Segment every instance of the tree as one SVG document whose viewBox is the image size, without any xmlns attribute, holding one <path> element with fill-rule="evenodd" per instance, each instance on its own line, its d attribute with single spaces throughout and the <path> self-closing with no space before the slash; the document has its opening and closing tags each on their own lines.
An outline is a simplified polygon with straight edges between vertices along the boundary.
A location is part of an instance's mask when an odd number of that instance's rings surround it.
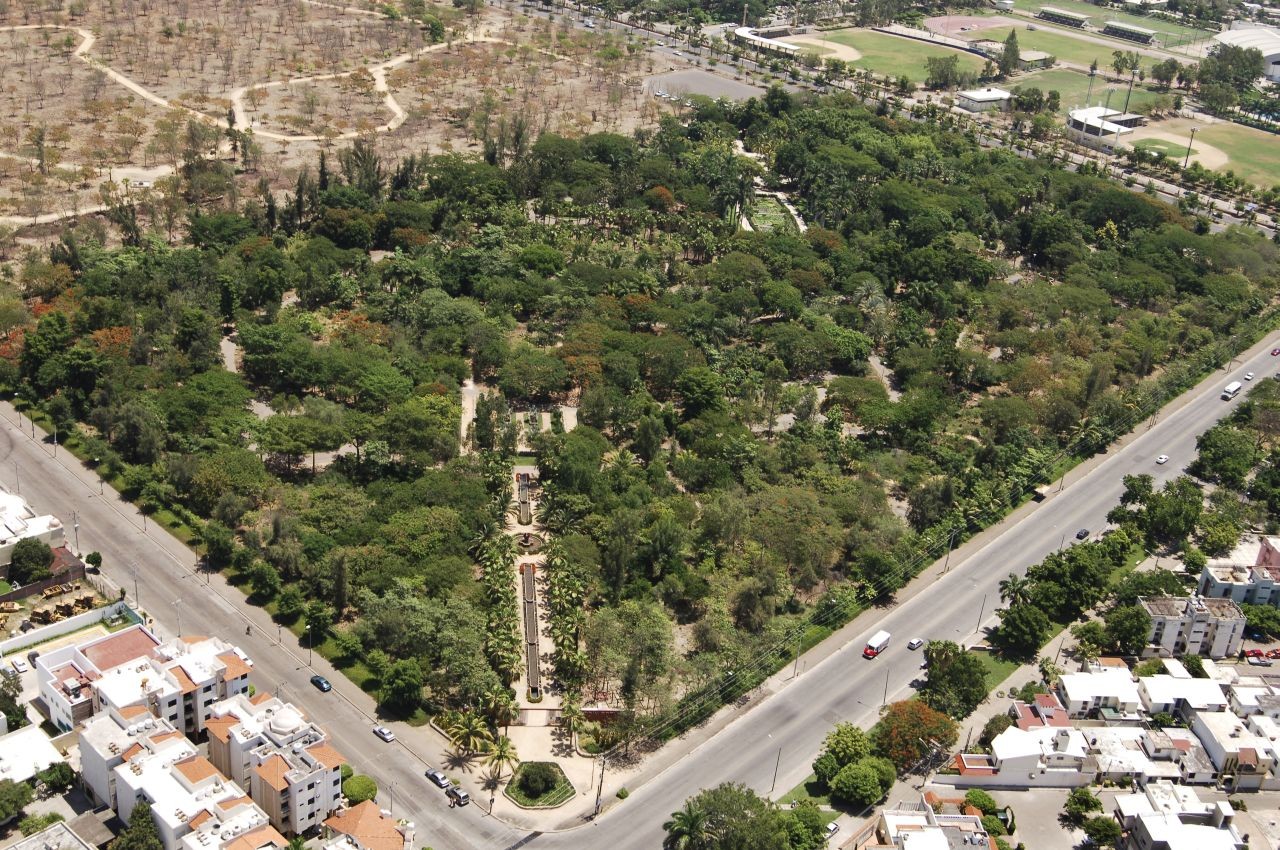
<svg viewBox="0 0 1280 850">
<path fill-rule="evenodd" d="M 694 800 L 688 800 L 682 809 L 672 813 L 671 818 L 662 824 L 666 834 L 662 845 L 664 850 L 710 850 L 715 837 L 708 819 L 707 813 L 695 805 Z"/>
<path fill-rule="evenodd" d="M 993 740 L 1001 733 L 1015 723 L 1007 713 L 1001 713 L 993 716 L 985 723 L 979 738 L 979 744 L 985 747 L 990 747 Z"/>
<path fill-rule="evenodd" d="M 385 438 L 389 446 L 408 463 L 423 468 L 445 462 L 456 455 L 459 447 L 459 430 L 460 410 L 457 404 L 444 395 L 428 395 L 410 399 L 391 408 L 384 420 Z"/>
<path fill-rule="evenodd" d="M 71 766 L 65 762 L 55 762 L 36 774 L 36 778 L 52 793 L 57 794 L 63 793 L 71 787 L 75 781 L 76 775 Z"/>
<path fill-rule="evenodd" d="M 1257 464 L 1259 457 L 1258 444 L 1253 435 L 1228 423 L 1223 423 L 1210 428 L 1197 438 L 1197 458 L 1191 465 L 1190 470 L 1206 480 L 1222 483 L 1235 489 L 1241 489 L 1247 477 Z"/>
<path fill-rule="evenodd" d="M 1082 825 L 1090 813 L 1102 811 L 1102 802 L 1085 787 L 1071 789 L 1063 806 L 1063 817 L 1068 823 L 1078 827 Z"/>
<path fill-rule="evenodd" d="M 379 703 L 389 710 L 404 715 L 409 715 L 421 705 L 422 693 L 425 682 L 420 664 L 414 659 L 403 659 L 394 662 L 382 679 L 379 691 Z"/>
<path fill-rule="evenodd" d="M 1002 76 L 1010 76 L 1020 69 L 1020 53 L 1015 29 L 1011 29 L 1004 42 L 1002 51 L 998 60 L 998 68 Z"/>
<path fill-rule="evenodd" d="M 856 762 L 842 768 L 832 781 L 830 785 L 832 797 L 863 807 L 874 805 L 884 794 L 879 775 L 875 768 L 865 762 Z"/>
<path fill-rule="evenodd" d="M 906 771 L 919 762 L 932 746 L 945 751 L 955 743 L 958 735 L 958 727 L 950 718 L 919 700 L 907 700 L 891 704 L 871 732 L 871 738 L 877 753 L 891 761 L 899 771 Z"/>
<path fill-rule="evenodd" d="M 710 850 L 784 850 L 788 847 L 787 819 L 774 803 L 762 798 L 743 785 L 726 783 L 711 789 L 702 791 L 691 800 L 693 807 L 705 813 L 710 843 L 704 845 Z M 699 845 L 689 844 L 691 848 Z"/>
<path fill-rule="evenodd" d="M 1028 604 L 1013 606 L 1000 612 L 1001 623 L 992 636 L 992 642 L 1012 658 L 1032 659 L 1049 636 L 1052 627 L 1048 617 L 1036 606 Z"/>
<path fill-rule="evenodd" d="M 1030 601 L 1031 582 L 1027 578 L 1020 576 L 1015 573 L 1010 573 L 1007 578 L 1001 580 L 998 586 L 1001 600 L 1010 606 L 1024 604 Z"/>
<path fill-rule="evenodd" d="M 22 697 L 22 686 L 20 677 L 0 675 L 0 711 L 4 714 L 10 731 L 29 724 L 26 704 Z"/>
<path fill-rule="evenodd" d="M 944 57 L 930 57 L 926 59 L 926 87 L 933 89 L 952 89 L 960 84 L 959 58 L 955 55 L 949 55 Z"/>
<path fill-rule="evenodd" d="M 154 821 L 150 805 L 140 801 L 134 807 L 130 814 L 127 828 L 121 833 L 111 845 L 110 850 L 163 850 L 163 844 Z"/>
<path fill-rule="evenodd" d="M 559 774 L 555 766 L 547 762 L 530 762 L 522 765 L 517 783 L 521 791 L 527 796 L 535 800 L 553 789 L 559 781 Z"/>
<path fill-rule="evenodd" d="M 1151 618 L 1141 606 L 1134 605 L 1114 608 L 1104 615 L 1105 632 L 1110 644 L 1125 654 L 1136 655 L 1146 646 L 1151 630 Z"/>
<path fill-rule="evenodd" d="M 831 755 L 841 768 L 869 756 L 872 750 L 871 741 L 862 729 L 847 722 L 840 722 L 826 736 L 823 752 Z"/>
<path fill-rule="evenodd" d="M 994 815 L 1003 808 L 987 793 L 980 789 L 974 788 L 966 792 L 964 799 L 965 804 L 976 808 L 985 815 Z"/>
<path fill-rule="evenodd" d="M 376 781 L 367 775 L 357 774 L 342 782 L 342 792 L 349 805 L 354 806 L 366 801 L 376 799 L 378 788 Z"/>
<path fill-rule="evenodd" d="M 34 538 L 23 538 L 13 547 L 9 569 L 10 583 L 24 585 L 50 577 L 51 573 L 50 568 L 54 560 L 53 550 L 44 541 Z"/>
<path fill-rule="evenodd" d="M 1096 816 L 1091 818 L 1083 825 L 1083 829 L 1090 842 L 1096 847 L 1117 847 L 1122 837 L 1122 829 L 1120 825 L 1114 818 L 1103 816 Z"/>
<path fill-rule="evenodd" d="M 1241 606 L 1246 619 L 1246 624 L 1249 629 L 1258 631 L 1269 636 L 1275 636 L 1280 635 L 1280 609 L 1270 605 L 1245 604 Z"/>
<path fill-rule="evenodd" d="M 484 720 L 478 715 L 471 712 L 462 712 L 446 730 L 450 737 L 451 742 L 464 754 L 474 754 L 483 748 L 492 740 L 492 736 Z"/>
<path fill-rule="evenodd" d="M 8 823 L 19 816 L 26 805 L 30 803 L 33 798 L 33 792 L 31 786 L 24 782 L 16 783 L 8 779 L 0 781 L 0 824 Z M 153 850 L 152 848 L 113 848 L 113 850 Z M 157 845 L 154 850 L 159 850 L 159 841 L 157 836 Z"/>
<path fill-rule="evenodd" d="M 949 641 L 931 641 L 925 646 L 926 671 L 926 681 L 920 692 L 921 697 L 928 705 L 956 719 L 968 716 L 987 697 L 987 689 L 985 680 L 986 668 L 975 654 L 963 650 L 959 645 Z"/>
</svg>

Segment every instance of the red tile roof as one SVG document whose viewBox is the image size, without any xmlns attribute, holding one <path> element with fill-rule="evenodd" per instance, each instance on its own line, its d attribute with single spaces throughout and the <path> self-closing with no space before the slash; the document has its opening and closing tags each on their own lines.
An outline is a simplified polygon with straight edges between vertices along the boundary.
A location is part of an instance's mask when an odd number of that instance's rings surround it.
<svg viewBox="0 0 1280 850">
<path fill-rule="evenodd" d="M 377 804 L 370 799 L 360 804 L 325 820 L 324 825 L 336 833 L 350 836 L 367 850 L 401 850 L 404 846 L 404 837 L 395 826 L 395 822 L 383 816 Z"/>
<path fill-rule="evenodd" d="M 135 626 L 104 638 L 81 650 L 84 655 L 100 670 L 107 670 L 141 657 L 149 657 L 159 642 L 142 628 Z"/>
</svg>

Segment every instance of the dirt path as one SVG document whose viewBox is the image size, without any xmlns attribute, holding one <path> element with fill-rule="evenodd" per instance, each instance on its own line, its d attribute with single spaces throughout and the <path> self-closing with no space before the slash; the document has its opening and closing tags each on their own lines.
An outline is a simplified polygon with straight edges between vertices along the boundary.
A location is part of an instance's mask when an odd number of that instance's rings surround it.
<svg viewBox="0 0 1280 850">
<path fill-rule="evenodd" d="M 779 40 L 798 45 L 819 48 L 824 56 L 845 61 L 855 61 L 862 58 L 862 54 L 852 47 L 832 41 L 825 40 L 819 36 L 809 35 L 796 35 L 785 37 Z"/>
<path fill-rule="evenodd" d="M 1205 169 L 1216 170 L 1224 168 L 1229 164 L 1229 156 L 1220 149 L 1197 140 L 1192 146 L 1191 160 L 1200 163 Z M 1191 141 L 1188 136 L 1182 136 L 1170 131 L 1160 130 L 1153 130 L 1144 128 L 1135 132 L 1129 139 L 1130 144 L 1146 139 L 1157 139 L 1170 142 L 1185 148 Z"/>
</svg>

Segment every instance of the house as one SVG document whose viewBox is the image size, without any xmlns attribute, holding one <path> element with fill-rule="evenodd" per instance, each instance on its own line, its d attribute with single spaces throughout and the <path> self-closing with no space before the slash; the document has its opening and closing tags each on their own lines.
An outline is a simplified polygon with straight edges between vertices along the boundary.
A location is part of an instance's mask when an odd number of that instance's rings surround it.
<svg viewBox="0 0 1280 850">
<path fill-rule="evenodd" d="M 979 89 L 958 91 L 956 104 L 961 108 L 973 113 L 1005 110 L 1013 96 L 1010 92 L 1002 89 L 991 87 Z"/>
<path fill-rule="evenodd" d="M 1140 698 L 1137 687 L 1128 669 L 1107 668 L 1099 672 L 1065 674 L 1059 678 L 1058 694 L 1070 717 L 1082 718 L 1105 710 L 1121 718 L 1139 718 Z"/>
<path fill-rule="evenodd" d="M 1257 724 L 1245 725 L 1254 718 L 1242 720 L 1231 712 L 1192 712 L 1191 719 L 1191 730 L 1198 738 L 1219 774 L 1218 782 L 1225 789 L 1235 791 L 1259 790 L 1269 772 L 1275 767 L 1277 743 L 1257 731 Z"/>
<path fill-rule="evenodd" d="M 295 706 L 263 692 L 250 699 L 245 693 L 216 703 L 207 722 L 209 759 L 223 774 L 249 790 L 250 796 L 267 813 L 272 825 L 285 834 L 297 834 L 319 828 L 327 817 L 342 805 L 341 767 L 348 762 L 330 743 L 324 730 L 307 720 Z"/>
<path fill-rule="evenodd" d="M 1043 727 L 1028 731 L 1010 726 L 992 741 L 991 750 L 998 771 L 1024 772 L 1055 770 L 1068 770 L 1077 771 L 1082 767 L 1087 755 L 1087 744 L 1084 734 L 1074 729 Z"/>
<path fill-rule="evenodd" d="M 374 801 L 368 800 L 324 820 L 325 836 L 335 839 L 324 846 L 333 850 L 348 850 L 353 846 L 359 850 L 410 850 L 413 839 L 412 825 L 401 825 L 385 815 Z"/>
<path fill-rule="evenodd" d="M 1198 590 L 1200 596 L 1207 598 L 1228 598 L 1239 604 L 1270 605 L 1280 607 L 1280 590 L 1276 587 L 1280 579 L 1280 537 L 1248 535 L 1244 537 L 1232 552 L 1222 558 L 1209 559 L 1202 570 Z"/>
<path fill-rule="evenodd" d="M 1054 694 L 1036 694 L 1033 701 L 1029 703 L 1014 701 L 1008 713 L 1018 728 L 1027 731 L 1047 726 L 1059 728 L 1071 728 L 1072 724 L 1065 708 Z"/>
<path fill-rule="evenodd" d="M 1243 850 L 1248 846 L 1233 826 L 1234 811 L 1228 802 L 1222 801 L 1207 803 L 1201 801 L 1194 790 L 1166 782 L 1152 782 L 1140 793 L 1116 795 L 1114 816 L 1130 837 L 1130 846 L 1147 850 Z"/>
<path fill-rule="evenodd" d="M 31 724 L 0 736 L 0 778 L 20 782 L 30 781 L 39 773 L 55 763 L 65 761 L 64 757 L 52 743 L 49 737 L 39 725 Z"/>
<path fill-rule="evenodd" d="M 1158 675 L 1138 678 L 1138 689 L 1143 708 L 1148 714 L 1167 713 L 1171 715 L 1186 717 L 1190 711 L 1225 711 L 1230 702 L 1221 683 L 1210 679 L 1184 678 L 1171 675 Z"/>
<path fill-rule="evenodd" d="M 65 528 L 58 518 L 51 515 L 37 515 L 23 497 L 0 488 L 0 569 L 0 578 L 8 578 L 7 566 L 11 563 L 13 549 L 22 539 L 34 539 L 42 541 L 52 548 L 65 546 Z"/>
<path fill-rule="evenodd" d="M 36 657 L 36 669 L 40 695 L 52 723 L 67 732 L 109 706 L 119 709 L 136 705 L 172 723 L 177 729 L 196 738 L 202 734 L 214 702 L 246 691 L 252 663 L 239 648 L 218 638 L 195 636 L 178 637 L 163 643 L 141 624 L 79 644 L 56 649 Z"/>
<path fill-rule="evenodd" d="M 987 833 L 979 816 L 968 814 L 937 814 L 925 799 L 921 798 L 918 802 L 902 802 L 881 810 L 874 829 L 867 840 L 854 842 L 855 850 L 942 850 L 964 847 L 997 849 L 995 838 Z"/>
<path fill-rule="evenodd" d="M 1143 655 L 1168 657 L 1192 654 L 1215 659 L 1236 656 L 1239 652 L 1246 625 L 1245 617 L 1238 604 L 1230 599 L 1205 597 L 1195 595 L 1188 597 L 1139 597 L 1138 603 L 1151 618 L 1151 631 Z"/>
<path fill-rule="evenodd" d="M 42 830 L 24 838 L 13 844 L 9 845 L 9 850 L 98 850 L 95 846 L 87 842 L 71 828 L 69 824 L 60 820 Z"/>
<path fill-rule="evenodd" d="M 1177 780 L 1182 774 L 1179 748 L 1148 730 L 1132 726 L 1103 726 L 1084 729 L 1089 753 L 1089 760 L 1085 767 L 1091 781 L 1119 781 L 1127 779 L 1142 781 L 1157 778 Z"/>
</svg>

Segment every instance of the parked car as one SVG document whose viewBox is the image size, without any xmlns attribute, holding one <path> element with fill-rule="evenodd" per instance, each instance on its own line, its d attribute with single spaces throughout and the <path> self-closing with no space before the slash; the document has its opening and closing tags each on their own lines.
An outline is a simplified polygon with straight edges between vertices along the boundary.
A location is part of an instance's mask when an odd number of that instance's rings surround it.
<svg viewBox="0 0 1280 850">
<path fill-rule="evenodd" d="M 27 672 L 29 668 L 26 662 L 19 658 L 14 658 L 11 663 L 13 668 L 16 673 L 21 674 Z"/>
<path fill-rule="evenodd" d="M 451 782 L 441 771 L 431 769 L 427 769 L 424 774 L 428 780 L 438 787 L 446 790 L 453 786 Z"/>
<path fill-rule="evenodd" d="M 1244 656 L 1248 658 L 1259 657 L 1264 657 L 1265 655 L 1264 651 L 1260 649 L 1249 649 L 1244 651 Z"/>
<path fill-rule="evenodd" d="M 924 643 L 923 639 L 918 638 L 914 638 L 909 641 L 907 645 L 908 649 L 913 651 L 919 649 Z"/>
<path fill-rule="evenodd" d="M 1273 661 L 1267 658 L 1249 657 L 1246 662 L 1253 666 L 1264 666 L 1269 667 L 1273 665 Z"/>
<path fill-rule="evenodd" d="M 1088 538 L 1090 534 L 1089 529 L 1085 528 L 1081 528 L 1076 532 L 1075 536 L 1077 540 L 1084 540 Z"/>
<path fill-rule="evenodd" d="M 328 692 L 332 690 L 332 685 L 324 676 L 318 675 L 313 675 L 310 680 L 311 684 L 321 692 Z"/>
<path fill-rule="evenodd" d="M 1280 659 L 1280 648 L 1274 648 L 1266 652 L 1266 657 L 1273 659 Z"/>
<path fill-rule="evenodd" d="M 470 803 L 470 798 L 468 792 L 455 786 L 446 789 L 446 794 L 456 806 L 464 806 Z"/>
<path fill-rule="evenodd" d="M 828 823 L 825 829 L 826 838 L 829 840 L 839 832 L 839 824 L 833 820 L 832 822 Z"/>
<path fill-rule="evenodd" d="M 395 734 L 388 728 L 381 726 L 375 726 L 373 729 L 373 734 L 385 742 L 390 743 L 396 740 Z"/>
</svg>

